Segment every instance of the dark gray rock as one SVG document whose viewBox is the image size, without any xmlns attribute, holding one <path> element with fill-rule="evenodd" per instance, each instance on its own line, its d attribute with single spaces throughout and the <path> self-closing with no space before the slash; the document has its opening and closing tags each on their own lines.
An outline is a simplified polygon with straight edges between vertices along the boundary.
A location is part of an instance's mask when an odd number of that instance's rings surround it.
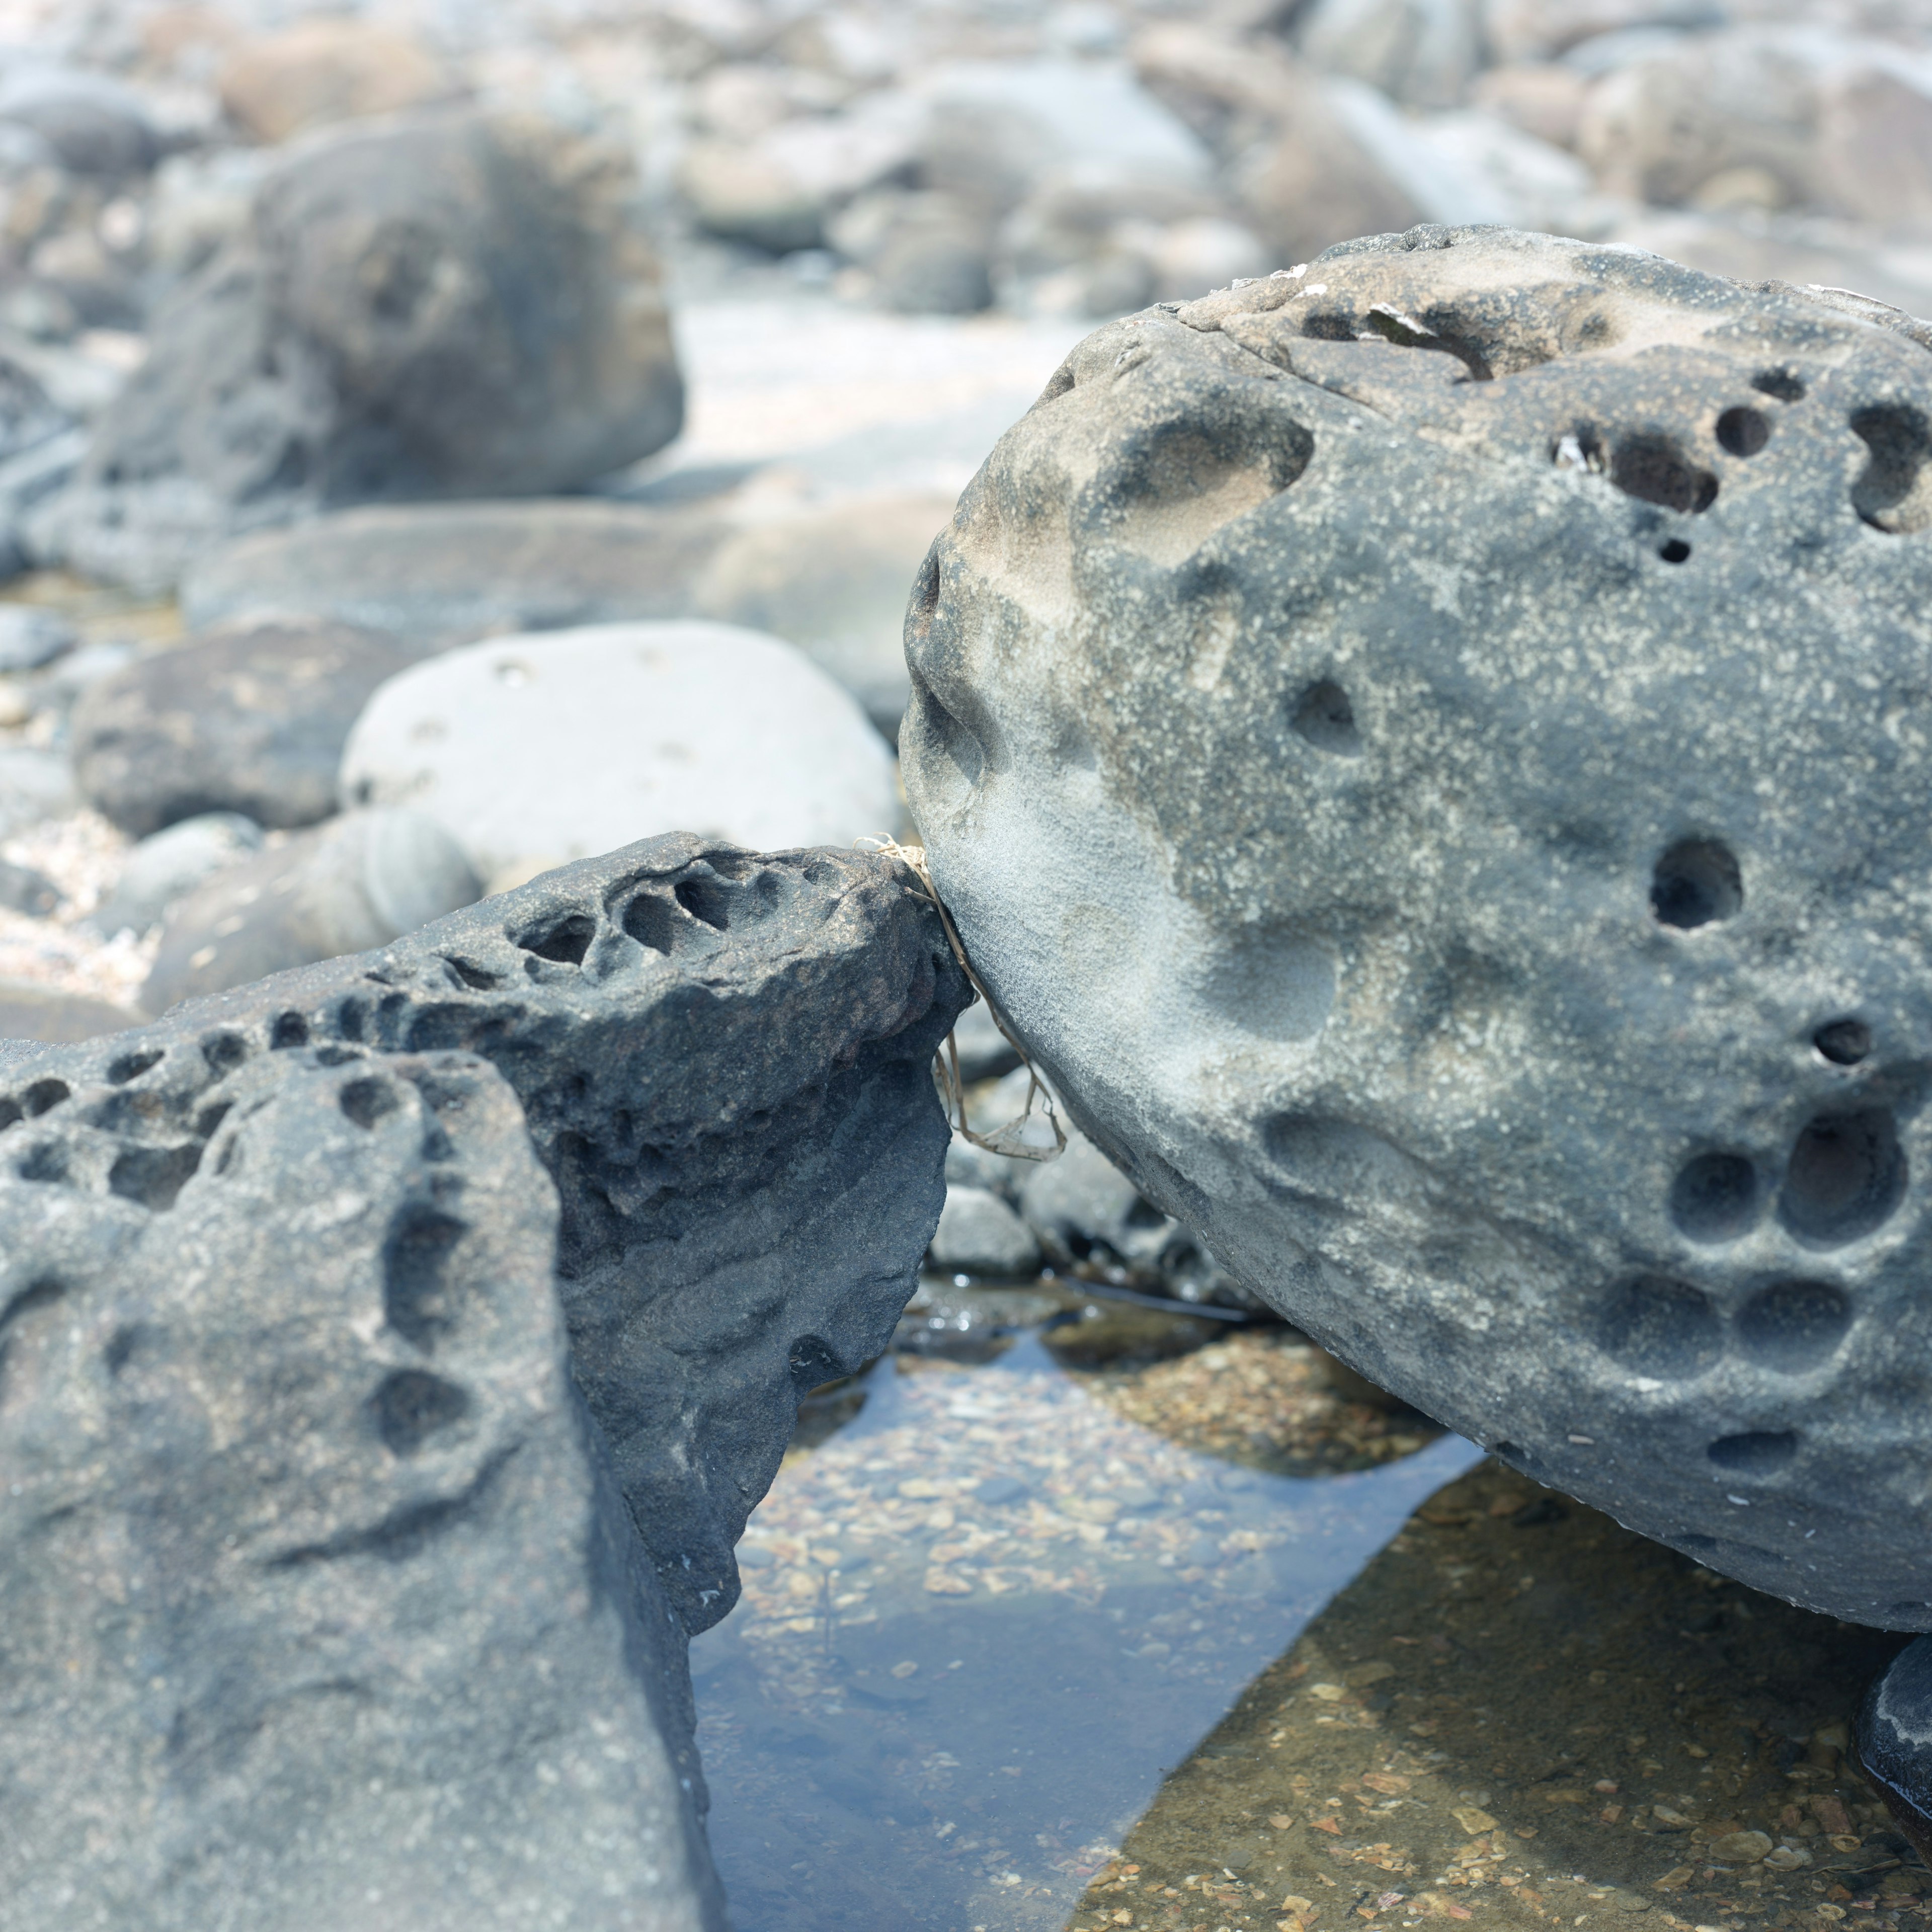
<svg viewBox="0 0 1932 1932">
<path fill-rule="evenodd" d="M 930 1262 L 938 1269 L 994 1276 L 1018 1276 L 1036 1273 L 1041 1260 L 1040 1247 L 1025 1223 L 998 1194 L 979 1186 L 950 1184 L 930 1250 Z"/>
<path fill-rule="evenodd" d="M 932 911 L 885 861 L 825 852 L 757 856 L 677 836 L 568 868 L 377 953 L 278 976 L 91 1048 L 42 1050 L 0 1095 L 0 1245 L 7 1256 L 0 1618 L 13 1692 L 0 1752 L 15 1827 L 0 1842 L 0 1882 L 22 1924 L 178 1929 L 562 1926 L 693 1932 L 724 1922 L 704 1848 L 684 1642 L 724 1616 L 737 1594 L 730 1548 L 779 1463 L 802 1389 L 854 1369 L 886 1345 L 939 1211 L 944 1132 L 926 1063 L 965 992 Z"/>
<path fill-rule="evenodd" d="M 510 1088 L 473 1054 L 262 1054 L 236 1066 L 237 1034 L 183 1040 L 150 1075 L 124 1070 L 161 1048 L 154 1035 L 128 1036 L 86 1066 L 42 1054 L 16 1111 L 72 1085 L 64 1114 L 21 1128 L 37 1144 L 0 1185 L 8 1240 L 5 1547 L 0 1579 L 12 1691 L 4 1754 L 16 1826 L 0 1856 L 10 1910 L 22 1924 L 199 1927 L 722 1926 L 723 1906 L 705 1850 L 682 1642 L 572 1385 L 552 1273 L 556 1210 Z M 169 1145 L 129 1131 L 142 1102 Z"/>
<path fill-rule="evenodd" d="M 1932 1229 L 1932 1130 L 1919 1064 L 1932 1018 L 1932 927 L 1916 830 L 1932 813 L 1932 734 L 1922 728 L 1932 620 L 1932 329 L 1852 296 L 1731 284 L 1641 254 L 1496 231 L 1432 230 L 1351 244 L 1308 268 L 1098 331 L 994 454 L 935 548 L 909 613 L 906 784 L 936 879 L 986 981 L 1096 1144 L 1274 1305 L 1370 1378 L 1523 1469 L 1760 1588 L 1864 1623 L 1932 1628 L 1932 1509 L 1924 1490 L 1932 1322 L 1920 1291 Z"/>
<path fill-rule="evenodd" d="M 32 981 L 0 980 L 0 1043 L 26 1041 L 58 1044 L 77 1042 L 121 1030 L 140 1022 L 140 1016 L 104 1000 L 64 992 Z"/>
<path fill-rule="evenodd" d="M 1876 1786 L 1892 1814 L 1923 1858 L 1932 1856 L 1932 1639 L 1921 1637 L 1907 1646 L 1870 1687 L 1858 1714 L 1855 1734 L 1856 1760 L 1864 1778 Z"/>
<path fill-rule="evenodd" d="M 483 887 L 460 846 L 430 816 L 405 807 L 350 812 L 313 830 L 220 870 L 172 904 L 142 998 L 147 1010 L 159 1013 L 184 999 L 224 991 L 278 971 L 379 946 L 478 899 Z"/>
<path fill-rule="evenodd" d="M 141 841 L 130 853 L 116 884 L 89 918 L 94 927 L 110 936 L 125 928 L 142 934 L 163 920 L 170 906 L 218 872 L 239 862 L 262 847 L 262 830 L 254 821 L 239 814 L 218 812 L 183 820 Z"/>
<path fill-rule="evenodd" d="M 129 834 L 142 838 L 182 820 L 211 812 L 238 812 L 270 829 L 298 828 L 326 818 L 337 808 L 337 772 L 350 730 L 372 692 L 422 654 L 398 637 L 326 620 L 266 620 L 224 629 L 141 658 L 88 687 L 74 709 L 69 741 L 77 783 L 87 800 Z"/>
<path fill-rule="evenodd" d="M 430 648 L 467 643 L 493 634 L 689 614 L 695 583 L 728 531 L 704 512 L 653 508 L 586 499 L 566 500 L 388 506 L 338 512 L 290 530 L 258 532 L 213 552 L 191 569 L 182 587 L 184 615 L 197 628 L 272 615 L 324 620 L 391 632 Z"/>
<path fill-rule="evenodd" d="M 226 249 L 167 302 L 155 320 L 149 356 L 106 414 L 74 484 L 32 514 L 32 542 L 92 574 L 146 585 L 170 583 L 196 550 L 241 530 L 360 500 L 545 493 L 582 482 L 652 452 L 676 433 L 682 395 L 653 261 L 628 221 L 628 163 L 544 122 L 458 109 L 358 128 L 298 147 L 256 194 L 247 239 Z"/>
</svg>

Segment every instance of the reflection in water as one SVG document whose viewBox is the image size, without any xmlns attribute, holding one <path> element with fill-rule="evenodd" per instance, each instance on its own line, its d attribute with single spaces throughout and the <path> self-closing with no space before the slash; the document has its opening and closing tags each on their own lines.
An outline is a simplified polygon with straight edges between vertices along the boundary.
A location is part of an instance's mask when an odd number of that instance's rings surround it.
<svg viewBox="0 0 1932 1932">
<path fill-rule="evenodd" d="M 734 1616 L 692 1646 L 714 1848 L 739 1932 L 968 1932 L 1057 1928 L 1161 1783 L 1259 1670 L 1384 1544 L 1420 1501 L 1472 1464 L 1479 1452 L 1454 1437 L 1383 1468 L 1307 1480 L 1235 1466 L 1176 1444 L 1098 1400 L 1030 1334 L 982 1366 L 889 1360 L 872 1372 L 858 1414 L 815 1450 L 791 1458 L 740 1546 L 746 1594 Z"/>
</svg>

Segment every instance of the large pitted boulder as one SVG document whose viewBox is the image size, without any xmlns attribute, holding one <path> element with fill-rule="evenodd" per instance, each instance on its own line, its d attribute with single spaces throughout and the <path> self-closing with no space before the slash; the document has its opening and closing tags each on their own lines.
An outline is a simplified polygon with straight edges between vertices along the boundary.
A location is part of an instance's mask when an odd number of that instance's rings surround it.
<svg viewBox="0 0 1932 1932">
<path fill-rule="evenodd" d="M 136 583 L 170 583 L 189 558 L 220 537 L 330 507 L 370 500 L 536 494 L 568 488 L 650 453 L 678 431 L 682 394 L 654 260 L 631 221 L 635 180 L 624 157 L 532 116 L 448 109 L 356 128 L 299 145 L 256 192 L 247 233 L 175 296 L 156 321 L 149 356 L 105 416 L 73 486 L 33 514 L 32 542 L 92 573 Z"/>
<path fill-rule="evenodd" d="M 801 1390 L 852 1368 L 885 1346 L 940 1211 L 946 1135 L 928 1066 L 965 991 L 932 910 L 886 861 L 820 852 L 760 856 L 678 836 L 577 865 L 378 952 L 294 973 L 180 1010 L 170 1022 L 80 1047 L 14 1051 L 0 1071 L 0 1655 L 5 1660 L 0 1883 L 17 1922 L 188 1931 L 248 1919 L 275 1930 L 551 1926 L 689 1932 L 724 1922 L 706 1846 L 684 1644 L 736 1600 L 732 1545 L 778 1466 Z"/>
<path fill-rule="evenodd" d="M 909 614 L 905 776 L 935 878 L 982 973 L 1086 1129 L 1135 1181 L 1327 1347 L 1510 1462 L 1756 1586 L 1861 1622 L 1932 1629 L 1932 1312 L 1922 1291 L 1932 1236 L 1924 1043 L 1932 1019 L 1932 894 L 1922 848 L 1932 799 L 1932 330 L 1838 292 L 1733 285 L 1641 253 L 1495 231 L 1427 230 L 1346 245 L 1306 268 L 1116 323 L 1088 338 L 994 452 L 928 558 Z"/>
</svg>

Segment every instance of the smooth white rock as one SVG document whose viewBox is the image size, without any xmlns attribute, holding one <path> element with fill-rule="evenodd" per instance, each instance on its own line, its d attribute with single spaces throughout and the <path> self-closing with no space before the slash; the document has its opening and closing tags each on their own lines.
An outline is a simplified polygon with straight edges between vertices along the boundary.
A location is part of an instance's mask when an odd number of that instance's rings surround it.
<svg viewBox="0 0 1932 1932">
<path fill-rule="evenodd" d="M 893 830 L 900 814 L 890 754 L 855 700 L 790 644 L 751 630 L 697 621 L 606 625 L 491 640 L 425 660 L 378 688 L 350 733 L 340 772 L 344 804 L 406 805 L 436 819 L 463 845 L 479 874 L 496 888 L 542 869 L 675 830 L 724 838 L 756 850 L 839 844 Z"/>
</svg>

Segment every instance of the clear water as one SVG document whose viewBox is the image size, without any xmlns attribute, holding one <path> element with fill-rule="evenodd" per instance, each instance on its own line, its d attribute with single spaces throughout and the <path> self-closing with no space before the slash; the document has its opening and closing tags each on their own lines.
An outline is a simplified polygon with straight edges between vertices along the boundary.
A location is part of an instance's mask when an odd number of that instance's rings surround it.
<svg viewBox="0 0 1932 1932">
<path fill-rule="evenodd" d="M 1270 1475 L 1194 1453 L 1118 1414 L 1028 1335 L 978 1367 L 889 1357 L 868 1374 L 858 1414 L 818 1448 L 790 1456 L 742 1546 L 746 1593 L 730 1618 L 692 1646 L 701 1746 L 712 1795 L 710 1838 L 739 1932 L 1006 1932 L 1058 1927 L 1162 1782 L 1261 1671 L 1394 1535 L 1418 1503 L 1480 1460 L 1475 1448 L 1453 1436 L 1379 1469 L 1308 1480 Z"/>
</svg>

